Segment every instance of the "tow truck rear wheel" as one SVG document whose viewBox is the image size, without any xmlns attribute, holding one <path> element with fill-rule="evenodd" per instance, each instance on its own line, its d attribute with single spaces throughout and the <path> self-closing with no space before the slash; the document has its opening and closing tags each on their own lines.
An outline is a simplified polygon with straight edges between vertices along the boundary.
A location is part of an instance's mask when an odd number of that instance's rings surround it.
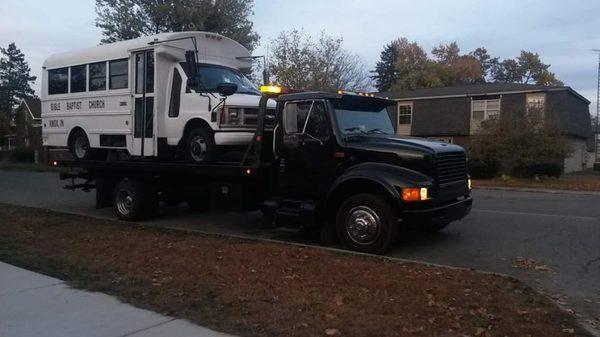
<svg viewBox="0 0 600 337">
<path fill-rule="evenodd" d="M 146 219 L 154 215 L 158 207 L 158 200 L 157 193 L 148 185 L 136 180 L 121 180 L 115 187 L 113 194 L 113 208 L 118 218 L 125 221 L 137 221 Z"/>
<path fill-rule="evenodd" d="M 375 194 L 359 194 L 350 197 L 344 201 L 338 211 L 336 218 L 336 229 L 338 237 L 343 244 L 350 249 L 362 252 L 377 254 L 383 253 L 390 249 L 392 245 L 396 243 L 398 232 L 397 216 L 387 199 Z"/>
</svg>

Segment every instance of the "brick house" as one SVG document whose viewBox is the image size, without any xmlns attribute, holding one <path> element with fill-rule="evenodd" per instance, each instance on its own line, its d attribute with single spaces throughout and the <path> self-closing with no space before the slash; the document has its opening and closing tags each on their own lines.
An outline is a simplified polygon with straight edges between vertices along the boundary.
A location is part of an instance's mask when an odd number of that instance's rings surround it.
<svg viewBox="0 0 600 337">
<path fill-rule="evenodd" d="M 564 135 L 569 141 L 574 152 L 564 161 L 564 172 L 579 171 L 586 168 L 589 155 L 587 146 L 588 140 L 591 136 L 591 121 L 589 111 L 590 101 L 569 87 L 562 87 L 504 83 L 491 83 L 485 84 L 421 89 L 396 92 L 384 92 L 375 94 L 398 101 L 397 107 L 390 110 L 390 116 L 395 125 L 397 134 L 434 139 L 466 146 L 471 136 L 475 135 L 483 121 L 504 114 L 518 114 L 532 107 L 542 109 L 545 115 L 552 116 L 559 121 Z"/>
</svg>

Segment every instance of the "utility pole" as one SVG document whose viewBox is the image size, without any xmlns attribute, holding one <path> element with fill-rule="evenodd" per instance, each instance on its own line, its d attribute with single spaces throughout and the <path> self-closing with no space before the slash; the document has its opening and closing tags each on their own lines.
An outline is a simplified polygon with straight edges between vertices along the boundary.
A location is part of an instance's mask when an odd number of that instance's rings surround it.
<svg viewBox="0 0 600 337">
<path fill-rule="evenodd" d="M 597 90 L 596 113 L 596 118 L 593 132 L 594 132 L 595 156 L 595 163 L 600 163 L 599 156 L 600 149 L 599 148 L 600 139 L 598 138 L 600 132 L 599 127 L 600 119 L 599 121 L 600 111 L 600 49 L 591 49 L 598 54 L 598 63 L 597 86 Z"/>
</svg>

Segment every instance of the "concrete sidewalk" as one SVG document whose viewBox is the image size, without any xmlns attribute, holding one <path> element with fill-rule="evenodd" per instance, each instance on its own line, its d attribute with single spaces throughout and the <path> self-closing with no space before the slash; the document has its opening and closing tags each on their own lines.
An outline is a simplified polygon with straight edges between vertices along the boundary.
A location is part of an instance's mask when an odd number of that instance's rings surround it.
<svg viewBox="0 0 600 337">
<path fill-rule="evenodd" d="M 100 293 L 94 293 L 73 289 L 60 280 L 32 272 L 0 262 L 0 336 L 21 337 L 37 336 L 54 337 L 86 336 L 111 337 L 123 336 L 142 337 L 166 336 L 173 337 L 224 337 L 229 336 L 195 325 L 184 320 L 165 316 L 122 303 L 113 297 Z"/>
</svg>

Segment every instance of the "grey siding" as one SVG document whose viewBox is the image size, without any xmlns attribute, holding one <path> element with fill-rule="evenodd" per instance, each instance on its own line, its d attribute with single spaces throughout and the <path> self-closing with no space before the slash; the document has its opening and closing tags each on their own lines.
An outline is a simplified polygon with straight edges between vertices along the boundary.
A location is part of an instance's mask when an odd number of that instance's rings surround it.
<svg viewBox="0 0 600 337">
<path fill-rule="evenodd" d="M 555 119 L 561 126 L 563 133 L 574 136 L 586 138 L 591 137 L 591 120 L 589 112 L 589 104 L 576 97 L 567 91 L 561 91 L 557 92 L 546 92 L 546 113 L 547 118 Z"/>
<path fill-rule="evenodd" d="M 501 94 L 501 111 L 500 116 L 506 116 L 510 115 L 515 116 L 523 116 L 525 111 L 526 99 L 526 95 L 522 93 L 516 94 Z"/>
<path fill-rule="evenodd" d="M 413 101 L 413 117 L 411 134 L 414 136 L 449 136 L 468 135 L 470 126 L 470 99 L 465 97 L 459 97 L 457 98 L 444 98 L 424 100 L 417 100 Z"/>
</svg>

